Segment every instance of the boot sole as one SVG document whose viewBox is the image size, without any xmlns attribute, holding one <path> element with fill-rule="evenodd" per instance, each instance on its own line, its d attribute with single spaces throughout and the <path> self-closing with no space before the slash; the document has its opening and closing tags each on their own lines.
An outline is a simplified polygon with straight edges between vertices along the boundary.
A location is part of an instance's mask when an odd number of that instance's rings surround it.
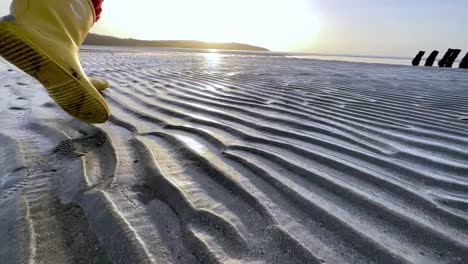
<svg viewBox="0 0 468 264">
<path fill-rule="evenodd" d="M 77 72 L 69 73 L 26 39 L 22 37 L 15 29 L 15 25 L 10 21 L 0 20 L 0 56 L 1 56 L 38 81 L 44 86 L 53 100 L 64 110 L 71 115 L 85 122 L 92 123 L 105 123 L 109 118 L 109 111 L 104 100 L 99 98 L 99 93 L 90 83 L 88 88 L 76 79 L 79 78 Z M 94 93 L 89 89 L 95 89 Z"/>
</svg>

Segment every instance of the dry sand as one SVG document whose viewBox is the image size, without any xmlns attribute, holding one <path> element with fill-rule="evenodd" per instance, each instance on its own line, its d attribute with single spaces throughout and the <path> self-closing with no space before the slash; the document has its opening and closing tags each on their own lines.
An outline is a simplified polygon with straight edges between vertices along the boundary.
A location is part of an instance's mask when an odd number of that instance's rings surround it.
<svg viewBox="0 0 468 264">
<path fill-rule="evenodd" d="M 387 263 L 468 263 L 468 122 L 461 119 L 468 117 L 468 71 L 447 70 L 271 57 L 155 52 L 88 50 L 82 54 L 86 72 L 107 78 L 112 86 L 104 92 L 113 114 L 110 122 L 102 125 L 88 125 L 69 117 L 52 102 L 38 83 L 4 61 L 0 63 L 0 263 Z"/>
</svg>

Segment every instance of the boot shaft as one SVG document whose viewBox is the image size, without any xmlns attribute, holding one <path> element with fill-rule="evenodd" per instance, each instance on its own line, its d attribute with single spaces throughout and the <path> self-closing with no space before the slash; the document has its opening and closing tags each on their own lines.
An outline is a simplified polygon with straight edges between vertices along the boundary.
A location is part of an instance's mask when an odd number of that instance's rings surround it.
<svg viewBox="0 0 468 264">
<path fill-rule="evenodd" d="M 70 45 L 78 50 L 95 21 L 95 13 L 94 8 L 90 0 L 13 0 L 11 7 L 11 14 L 15 19 L 15 23 L 20 24 L 27 29 L 28 33 L 37 37 L 40 35 L 45 38 L 49 38 L 63 42 L 68 46 Z"/>
</svg>

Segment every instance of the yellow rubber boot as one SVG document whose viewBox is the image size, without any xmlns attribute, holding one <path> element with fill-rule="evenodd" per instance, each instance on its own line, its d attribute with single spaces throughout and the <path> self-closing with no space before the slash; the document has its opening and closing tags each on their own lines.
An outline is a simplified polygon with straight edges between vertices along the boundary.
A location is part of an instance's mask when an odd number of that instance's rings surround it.
<svg viewBox="0 0 468 264">
<path fill-rule="evenodd" d="M 88 78 L 91 84 L 99 91 L 104 90 L 109 87 L 107 80 L 101 78 L 95 77 L 90 77 Z"/>
<path fill-rule="evenodd" d="M 13 0 L 10 15 L 2 18 L 0 22 L 0 55 L 39 81 L 47 90 L 56 103 L 72 116 L 89 123 L 103 123 L 109 119 L 109 109 L 104 99 L 85 74 L 80 63 L 78 54 L 79 48 L 95 20 L 95 12 L 90 0 Z"/>
</svg>

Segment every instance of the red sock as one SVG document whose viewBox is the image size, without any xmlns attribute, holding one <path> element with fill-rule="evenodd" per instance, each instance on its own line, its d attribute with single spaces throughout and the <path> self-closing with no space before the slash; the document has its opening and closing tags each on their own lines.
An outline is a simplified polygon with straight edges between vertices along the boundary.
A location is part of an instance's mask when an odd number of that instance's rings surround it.
<svg viewBox="0 0 468 264">
<path fill-rule="evenodd" d="M 102 2 L 105 0 L 92 0 L 93 5 L 94 5 L 96 16 L 96 23 L 99 19 L 102 11 Z"/>
</svg>

